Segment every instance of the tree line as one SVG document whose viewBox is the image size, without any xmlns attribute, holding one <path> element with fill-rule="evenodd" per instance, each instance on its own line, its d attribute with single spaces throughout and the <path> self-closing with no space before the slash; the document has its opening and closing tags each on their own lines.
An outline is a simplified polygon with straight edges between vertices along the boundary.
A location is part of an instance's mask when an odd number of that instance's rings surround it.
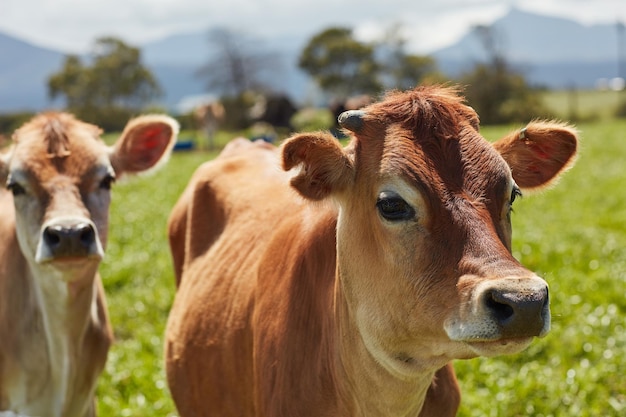
<svg viewBox="0 0 626 417">
<path fill-rule="evenodd" d="M 474 29 L 475 36 L 479 36 L 490 58 L 455 80 L 448 80 L 438 69 L 436 63 L 431 57 L 407 53 L 406 42 L 398 28 L 391 29 L 380 39 L 370 42 L 358 40 L 352 29 L 345 27 L 333 27 L 323 30 L 312 37 L 301 51 L 298 64 L 315 82 L 326 97 L 340 99 L 360 94 L 375 96 L 388 89 L 406 89 L 424 83 L 455 83 L 464 87 L 468 104 L 475 108 L 484 124 L 527 122 L 530 117 L 546 113 L 538 96 L 525 80 L 522 73 L 511 66 L 497 47 L 496 35 L 490 27 L 481 26 Z M 47 87 L 50 100 L 61 100 L 66 108 L 82 119 L 98 124 L 107 130 L 119 129 L 131 115 L 140 113 L 156 103 L 162 92 L 156 78 L 142 62 L 140 49 L 132 46 L 117 38 L 107 37 L 95 40 L 89 59 L 83 60 L 75 55 L 67 55 L 59 71 L 48 78 Z M 198 68 L 196 75 L 205 81 L 208 91 L 218 92 L 229 114 L 242 115 L 250 105 L 250 94 L 267 93 L 270 89 L 263 80 L 264 75 L 273 71 L 280 60 L 277 55 L 258 46 L 256 40 L 234 30 L 219 29 L 210 31 L 207 37 L 208 45 L 214 52 L 202 67 Z M 246 119 L 231 120 L 231 128 L 245 127 Z"/>
</svg>

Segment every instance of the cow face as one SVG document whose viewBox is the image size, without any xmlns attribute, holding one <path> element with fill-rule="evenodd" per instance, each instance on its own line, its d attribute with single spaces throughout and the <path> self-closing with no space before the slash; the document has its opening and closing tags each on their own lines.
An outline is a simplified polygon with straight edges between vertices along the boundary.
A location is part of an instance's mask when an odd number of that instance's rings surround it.
<svg viewBox="0 0 626 417">
<path fill-rule="evenodd" d="M 18 239 L 22 252 L 34 269 L 44 269 L 69 282 L 85 277 L 93 276 L 106 248 L 111 185 L 122 174 L 142 171 L 157 164 L 172 148 L 178 128 L 175 121 L 165 116 L 144 116 L 130 122 L 115 146 L 109 148 L 99 138 L 100 131 L 97 127 L 77 120 L 69 114 L 48 113 L 38 116 L 15 132 L 13 147 L 1 158 L 0 171 L 8 189 L 13 195 Z"/>
<path fill-rule="evenodd" d="M 510 215 L 515 198 L 524 190 L 546 186 L 571 162 L 576 150 L 576 138 L 572 129 L 560 124 L 530 124 L 521 136 L 517 132 L 492 145 L 479 135 L 476 114 L 451 91 L 422 89 L 404 93 L 397 93 L 361 112 L 349 112 L 340 117 L 340 123 L 354 134 L 354 141 L 344 150 L 332 139 L 316 135 L 297 135 L 283 146 L 283 160 L 286 170 L 298 165 L 301 171 L 292 179 L 292 185 L 306 198 L 319 199 L 332 196 L 340 206 L 337 235 L 338 264 L 342 290 L 356 326 L 368 350 L 380 362 L 399 372 L 408 372 L 425 366 L 440 366 L 451 359 L 516 352 L 526 347 L 533 337 L 546 335 L 550 325 L 548 290 L 546 282 L 523 267 L 512 257 Z"/>
</svg>

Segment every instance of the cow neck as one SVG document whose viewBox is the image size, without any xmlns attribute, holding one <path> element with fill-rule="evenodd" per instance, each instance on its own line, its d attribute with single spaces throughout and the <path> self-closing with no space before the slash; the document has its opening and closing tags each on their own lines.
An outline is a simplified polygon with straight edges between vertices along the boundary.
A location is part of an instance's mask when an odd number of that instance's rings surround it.
<svg viewBox="0 0 626 417">
<path fill-rule="evenodd" d="M 351 314 L 347 301 L 343 296 L 338 272 L 338 276 L 336 289 L 335 312 L 337 323 L 337 376 L 341 399 L 345 402 L 344 406 L 348 409 L 346 415 L 362 417 L 417 417 L 422 409 L 426 396 L 427 391 L 435 374 L 435 370 L 409 376 L 398 374 L 380 364 L 366 347 Z"/>
<path fill-rule="evenodd" d="M 65 405 L 72 395 L 70 384 L 78 370 L 77 363 L 82 352 L 83 342 L 89 322 L 95 315 L 97 293 L 96 276 L 97 264 L 92 264 L 82 267 L 73 268 L 72 273 L 80 277 L 79 284 L 68 284 L 65 280 L 67 276 L 67 271 L 62 272 L 48 264 L 31 266 L 31 281 L 44 331 L 45 343 L 50 366 L 49 372 L 50 378 L 46 386 L 54 389 L 53 398 L 54 410 L 50 410 L 50 416 L 64 416 Z"/>
</svg>

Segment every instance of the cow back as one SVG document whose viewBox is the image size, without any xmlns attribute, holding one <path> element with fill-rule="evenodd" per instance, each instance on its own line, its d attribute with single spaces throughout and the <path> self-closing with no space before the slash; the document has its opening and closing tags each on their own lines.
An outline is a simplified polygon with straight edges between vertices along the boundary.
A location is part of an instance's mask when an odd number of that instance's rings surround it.
<svg viewBox="0 0 626 417">
<path fill-rule="evenodd" d="M 323 340 L 334 337 L 326 325 L 317 321 L 321 310 L 332 308 L 332 293 L 335 268 L 335 209 L 326 205 L 310 206 L 289 187 L 290 175 L 280 170 L 276 149 L 266 144 L 238 144 L 226 149 L 219 158 L 199 167 L 172 213 L 169 223 L 170 242 L 174 261 L 181 279 L 168 324 L 166 347 L 168 382 L 181 415 L 197 413 L 209 415 L 259 415 L 259 411 L 285 408 L 281 396 L 288 390 L 302 394 L 302 403 L 319 400 L 324 391 L 319 383 L 314 389 L 306 384 L 294 391 L 294 381 L 306 381 L 298 375 L 291 375 L 294 370 L 314 372 L 326 380 L 325 389 L 332 389 L 330 369 L 323 369 Z M 265 374 L 258 391 L 253 390 L 254 380 Z M 275 357 L 289 358 L 285 363 L 276 363 Z M 284 329 L 302 329 L 295 334 Z"/>
</svg>

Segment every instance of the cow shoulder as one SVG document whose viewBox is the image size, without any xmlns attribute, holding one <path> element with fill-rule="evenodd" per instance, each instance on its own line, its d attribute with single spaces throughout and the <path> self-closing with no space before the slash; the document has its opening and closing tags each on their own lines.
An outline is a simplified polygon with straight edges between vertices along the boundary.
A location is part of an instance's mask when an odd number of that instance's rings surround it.
<svg viewBox="0 0 626 417">
<path fill-rule="evenodd" d="M 12 357 L 20 351 L 17 342 L 17 329 L 21 328 L 20 320 L 28 316 L 27 309 L 29 305 L 27 283 L 26 279 L 15 279 L 26 275 L 26 262 L 18 244 L 15 226 L 15 215 L 11 193 L 0 189 L 0 237 L 0 280 L 0 396 L 1 394 L 3 360 L 15 361 Z M 16 310 L 21 311 L 19 315 L 15 315 Z"/>
<path fill-rule="evenodd" d="M 167 226 L 169 244 L 172 257 L 177 287 L 179 285 L 182 276 L 186 250 L 185 245 L 187 229 L 187 217 L 188 207 L 190 203 L 193 182 L 190 182 L 185 190 L 173 207 L 168 219 Z"/>
<path fill-rule="evenodd" d="M 259 262 L 255 294 L 255 305 L 252 324 L 254 331 L 255 361 L 255 373 L 264 377 L 257 385 L 258 407 L 261 415 L 288 415 L 292 416 L 335 415 L 330 410 L 337 405 L 329 399 L 335 395 L 337 389 L 334 369 L 328 366 L 329 356 L 335 342 L 336 330 L 334 323 L 327 318 L 332 315 L 335 299 L 336 245 L 336 209 L 330 204 L 310 204 L 287 215 L 277 225 Z M 276 358 L 286 359 L 277 362 Z"/>
<path fill-rule="evenodd" d="M 185 265 L 192 260 L 205 253 L 223 228 L 224 218 L 222 214 L 221 205 L 217 198 L 212 185 L 215 174 L 215 162 L 207 162 L 197 169 L 187 187 L 175 205 L 168 220 L 168 233 L 170 248 L 172 253 L 177 285 L 179 284 Z"/>
<path fill-rule="evenodd" d="M 250 239 L 250 234 L 246 235 L 247 221 L 253 218 L 278 216 L 279 213 L 271 214 L 268 206 L 283 207 L 280 198 L 279 188 L 282 184 L 286 185 L 286 174 L 279 169 L 276 147 L 263 142 L 252 142 L 242 139 L 234 139 L 217 158 L 200 166 L 193 175 L 186 189 L 173 209 L 168 221 L 168 233 L 178 284 L 186 265 L 207 252 L 222 233 L 229 221 L 231 234 L 242 233 L 241 239 Z M 260 202 L 264 202 L 264 210 L 256 210 Z M 259 223 L 265 225 L 267 221 Z"/>
<path fill-rule="evenodd" d="M 522 130 L 512 132 L 494 143 L 494 147 L 502 156 L 511 168 L 513 177 L 519 187 L 528 190 L 537 189 L 553 184 L 562 173 L 574 164 L 578 142 L 576 130 L 567 124 L 557 122 L 533 121 Z"/>
<path fill-rule="evenodd" d="M 114 334 L 109 317 L 104 288 L 100 276 L 96 275 L 96 294 L 95 305 L 92 306 L 93 320 L 90 321 L 87 329 L 81 356 L 84 363 L 93 364 L 89 369 L 93 378 L 97 378 L 104 368 L 106 361 L 102 359 L 106 357 L 109 349 L 114 340 Z M 77 384 L 83 383 L 77 380 Z"/>
</svg>

